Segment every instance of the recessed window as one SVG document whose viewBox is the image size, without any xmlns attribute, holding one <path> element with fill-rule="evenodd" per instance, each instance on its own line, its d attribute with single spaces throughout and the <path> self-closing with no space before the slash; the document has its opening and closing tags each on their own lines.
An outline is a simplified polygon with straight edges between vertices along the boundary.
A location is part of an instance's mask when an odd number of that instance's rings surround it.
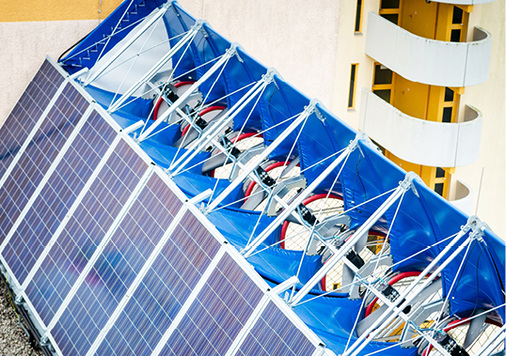
<svg viewBox="0 0 506 356">
<path fill-rule="evenodd" d="M 374 68 L 374 74 L 373 85 L 372 89 L 373 93 L 389 103 L 391 103 L 391 96 L 393 85 L 393 73 L 391 70 L 379 63 L 375 63 Z"/>
<path fill-rule="evenodd" d="M 446 107 L 444 108 L 443 109 L 443 113 L 442 122 L 449 123 L 453 122 L 452 121 L 453 108 L 451 107 Z"/>
<path fill-rule="evenodd" d="M 454 91 L 451 89 L 447 87 L 446 86 L 445 91 L 444 101 L 449 102 L 453 101 L 454 99 Z"/>
<path fill-rule="evenodd" d="M 399 19 L 399 15 L 397 14 L 382 14 L 380 15 L 389 21 L 395 24 L 398 24 Z"/>
<path fill-rule="evenodd" d="M 399 8 L 400 2 L 400 0 L 382 0 L 381 2 L 381 6 L 379 6 L 383 9 L 395 9 Z"/>
<path fill-rule="evenodd" d="M 373 90 L 374 95 L 375 94 L 387 102 L 390 103 L 391 95 L 391 90 L 389 89 L 385 89 L 383 90 Z"/>
<path fill-rule="evenodd" d="M 350 84 L 349 89 L 348 108 L 354 108 L 355 102 L 355 96 L 356 80 L 358 65 L 357 63 L 351 65 Z"/>
<path fill-rule="evenodd" d="M 451 30 L 451 37 L 450 41 L 453 42 L 460 42 L 461 36 L 461 29 L 455 29 Z"/>
<path fill-rule="evenodd" d="M 356 32 L 361 32 L 362 18 L 362 8 L 363 8 L 362 4 L 362 0 L 357 0 L 356 7 L 355 30 L 354 28 L 355 33 Z"/>
<path fill-rule="evenodd" d="M 374 79 L 374 83 L 375 85 L 382 84 L 391 84 L 392 82 L 392 71 L 386 67 L 380 64 L 376 64 L 375 66 Z"/>
<path fill-rule="evenodd" d="M 436 178 L 445 178 L 446 172 L 443 168 L 439 167 L 437 167 L 436 170 Z"/>
<path fill-rule="evenodd" d="M 456 6 L 454 6 L 453 13 L 452 23 L 455 24 L 462 24 L 463 22 L 463 15 L 464 11 L 460 8 Z"/>
<path fill-rule="evenodd" d="M 443 196 L 444 184 L 445 183 L 436 183 L 434 188 L 435 192 L 442 196 Z"/>
</svg>

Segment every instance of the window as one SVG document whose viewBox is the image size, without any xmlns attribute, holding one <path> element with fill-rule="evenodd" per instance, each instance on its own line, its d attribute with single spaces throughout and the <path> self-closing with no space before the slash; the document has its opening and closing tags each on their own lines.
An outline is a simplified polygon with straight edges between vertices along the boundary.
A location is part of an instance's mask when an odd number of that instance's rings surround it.
<svg viewBox="0 0 506 356">
<path fill-rule="evenodd" d="M 440 195 L 446 198 L 447 193 L 448 191 L 449 179 L 450 175 L 449 171 L 445 169 L 440 167 L 436 167 L 434 185 L 434 191 L 438 193 Z"/>
<path fill-rule="evenodd" d="M 357 74 L 358 64 L 354 63 L 355 64 L 351 64 L 350 85 L 349 89 L 348 106 L 349 109 L 354 108 L 355 102 L 356 79 Z"/>
<path fill-rule="evenodd" d="M 401 0 L 381 0 L 379 15 L 383 17 L 389 21 L 395 24 L 399 25 L 400 15 Z"/>
<path fill-rule="evenodd" d="M 457 115 L 460 95 L 450 88 L 446 87 L 444 93 L 443 111 L 442 113 L 441 122 L 449 123 L 457 121 Z"/>
<path fill-rule="evenodd" d="M 392 99 L 391 95 L 393 87 L 393 79 L 394 75 L 392 71 L 386 67 L 378 63 L 375 63 L 373 85 L 372 89 L 373 93 L 389 103 L 391 103 L 391 99 Z"/>
<path fill-rule="evenodd" d="M 465 37 L 467 28 L 468 17 L 468 13 L 461 8 L 457 6 L 453 6 L 453 13 L 451 16 L 451 21 L 449 39 L 452 42 L 460 42 L 465 41 Z"/>
<path fill-rule="evenodd" d="M 357 33 L 361 32 L 362 18 L 362 11 L 363 9 L 362 4 L 362 0 L 357 0 L 356 6 L 356 10 L 355 25 L 354 31 Z"/>
</svg>

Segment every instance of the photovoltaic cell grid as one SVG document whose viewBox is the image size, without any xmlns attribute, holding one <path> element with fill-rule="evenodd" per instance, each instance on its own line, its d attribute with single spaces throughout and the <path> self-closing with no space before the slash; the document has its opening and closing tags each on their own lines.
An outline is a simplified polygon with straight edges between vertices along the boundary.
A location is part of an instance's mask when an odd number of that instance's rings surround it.
<svg viewBox="0 0 506 356">
<path fill-rule="evenodd" d="M 98 354 L 147 354 L 153 350 L 176 317 L 220 248 L 220 244 L 194 214 L 188 211 L 170 235 L 157 256 L 151 255 L 183 204 L 156 174 L 152 175 L 109 236 L 108 232 L 149 166 L 121 139 L 110 156 L 104 157 L 117 134 L 97 112 L 92 113 L 58 163 L 12 235 L 2 254 L 19 282 L 23 283 L 28 275 L 33 276 L 24 292 L 45 326 L 55 325 L 51 332 L 59 348 L 65 354 L 85 354 L 109 321 L 114 323 L 98 342 Z M 225 254 L 170 337 L 161 354 L 223 354 L 228 350 L 264 294 L 230 255 Z M 0 243 L 5 238 L 83 115 L 89 104 L 69 82 L 63 90 L 0 190 Z M 63 81 L 63 76 L 46 60 L 0 131 L 0 176 L 3 174 Z M 241 348 L 246 354 L 275 353 L 310 354 L 315 347 L 272 302 L 251 331 Z M 91 186 L 82 196 L 82 200 L 76 201 L 87 183 Z M 86 274 L 77 286 L 78 278 L 86 269 Z M 96 251 L 102 241 L 104 250 Z M 138 276 L 143 267 L 147 274 Z"/>
<path fill-rule="evenodd" d="M 174 231 L 126 306 L 96 353 L 117 355 L 132 354 L 138 355 L 151 353 L 176 316 L 221 246 L 217 241 L 197 219 L 188 211 Z"/>
<path fill-rule="evenodd" d="M 76 199 L 109 147 L 116 134 L 114 130 L 94 110 L 67 151 L 12 237 L 3 252 L 4 256 L 17 280 L 22 284 L 28 274 L 56 231 Z"/>
<path fill-rule="evenodd" d="M 79 353 L 84 354 L 91 346 L 94 340 L 103 328 L 134 281 L 138 274 L 165 233 L 182 204 L 156 174 L 148 182 L 121 222 L 71 303 L 73 309 L 67 311 L 54 331 L 57 339 L 61 335 L 65 342 L 61 344 L 62 350 L 69 354 Z M 85 336 L 81 330 L 86 330 Z"/>
<path fill-rule="evenodd" d="M 47 255 L 26 291 L 27 295 L 45 324 L 48 325 L 97 248 L 133 191 L 147 168 L 147 164 L 121 139 L 118 144 L 70 219 Z M 92 275 L 86 278 L 94 279 Z"/>
<path fill-rule="evenodd" d="M 34 127 L 44 110 L 65 78 L 57 71 L 46 59 L 35 76 L 0 129 L 0 160 L 0 178 L 3 176 L 8 167 Z"/>
<path fill-rule="evenodd" d="M 224 355 L 230 347 L 263 296 L 263 293 L 251 279 L 229 255 L 224 255 L 216 268 L 177 328 L 171 336 L 161 354 L 166 355 Z"/>
<path fill-rule="evenodd" d="M 17 164 L 0 189 L 0 199 L 2 203 L 0 207 L 0 243 L 4 240 L 12 226 L 41 181 L 54 160 L 72 132 L 88 105 L 86 101 L 69 82 L 50 111 L 28 146 L 21 156 Z"/>
<path fill-rule="evenodd" d="M 298 355 L 312 355 L 316 348 L 276 305 L 272 302 L 269 303 L 259 319 L 255 324 L 238 351 L 236 355 Z"/>
</svg>

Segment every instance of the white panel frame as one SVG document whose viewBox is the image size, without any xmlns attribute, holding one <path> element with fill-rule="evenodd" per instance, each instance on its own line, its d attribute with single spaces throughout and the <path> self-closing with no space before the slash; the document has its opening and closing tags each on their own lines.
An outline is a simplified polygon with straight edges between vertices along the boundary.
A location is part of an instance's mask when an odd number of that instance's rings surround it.
<svg viewBox="0 0 506 356">
<path fill-rule="evenodd" d="M 0 247 L 0 258 L 5 267 L 9 272 L 12 277 L 11 280 L 15 283 L 16 288 L 20 289 L 21 285 L 10 269 L 2 254 L 5 248 L 31 208 L 36 199 L 37 199 L 63 158 L 86 122 L 92 113 L 93 109 L 89 106 L 72 132 L 45 174 L 43 178 L 30 198 L 13 225 Z"/>
</svg>

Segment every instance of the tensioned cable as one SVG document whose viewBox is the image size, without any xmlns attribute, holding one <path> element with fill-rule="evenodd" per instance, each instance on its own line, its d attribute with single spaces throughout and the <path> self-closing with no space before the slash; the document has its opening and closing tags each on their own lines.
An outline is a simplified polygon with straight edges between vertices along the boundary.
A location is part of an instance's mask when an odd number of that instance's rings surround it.
<svg viewBox="0 0 506 356">
<path fill-rule="evenodd" d="M 470 250 L 472 245 L 472 241 L 470 241 L 467 246 L 463 257 L 459 265 L 459 267 L 450 287 L 447 293 L 446 297 L 444 297 L 444 302 L 441 308 L 440 313 L 441 314 L 449 302 L 449 298 L 452 292 L 457 280 L 460 279 L 460 274 L 463 267 L 467 262 L 468 256 Z M 436 321 L 437 322 L 439 321 L 439 317 Z"/>
<path fill-rule="evenodd" d="M 386 235 L 382 244 L 382 247 L 377 256 L 382 256 L 388 241 L 393 226 L 400 208 L 402 204 L 403 199 L 405 195 L 406 191 L 403 191 L 399 199 L 399 204 L 398 202 L 397 207 L 393 217 Z M 378 258 L 377 257 L 374 268 L 372 273 L 377 270 L 379 263 L 380 259 Z"/>
<path fill-rule="evenodd" d="M 261 98 L 266 88 L 265 86 L 264 86 L 258 96 L 254 104 L 251 109 L 246 118 L 245 123 L 248 122 L 253 112 Z M 216 180 L 212 193 L 208 201 L 207 207 L 209 206 L 211 202 L 215 192 L 219 180 Z M 227 165 L 227 161 L 226 159 L 221 167 L 223 167 Z M 227 158 L 231 156 L 230 155 L 228 151 L 227 152 Z M 226 154 L 225 151 L 224 154 Z"/>
<path fill-rule="evenodd" d="M 214 105 L 233 95 L 250 87 L 256 84 L 258 82 L 252 82 L 236 90 L 217 99 L 203 107 L 203 109 Z"/>
<path fill-rule="evenodd" d="M 151 133 L 150 135 L 144 139 L 148 139 L 159 133 L 164 131 L 167 128 L 163 128 Z M 161 98 L 159 97 L 162 96 L 165 89 L 169 84 L 169 82 L 166 82 L 163 86 L 157 98 Z M 150 117 L 146 118 L 145 122 L 141 131 L 141 135 L 143 133 L 146 127 L 148 122 L 149 122 L 151 115 L 150 116 Z M 215 58 L 203 64 L 204 65 L 211 63 L 220 59 L 223 55 L 220 56 Z M 177 64 L 173 69 L 173 71 L 177 69 Z M 185 49 L 188 49 L 188 45 L 187 48 Z M 146 92 L 145 94 L 142 95 L 146 95 Z M 183 58 L 183 56 L 180 57 Z M 178 63 L 179 64 L 180 60 Z"/>
<path fill-rule="evenodd" d="M 349 336 L 347 340 L 347 342 L 345 346 L 344 352 L 346 352 L 348 348 L 351 341 L 351 339 L 356 328 L 358 324 L 359 318 L 360 320 L 361 311 L 363 310 L 366 299 L 364 299 L 366 298 L 362 299 L 361 305 L 358 311 L 356 318 L 355 318 L 353 326 Z"/>
<path fill-rule="evenodd" d="M 298 114 L 295 115 L 265 130 L 261 131 L 256 134 L 257 135 L 259 136 L 268 131 L 271 130 L 277 126 L 278 126 L 290 120 L 293 120 Z M 206 159 L 205 159 L 194 165 L 179 172 L 178 174 L 180 174 L 189 170 L 205 162 L 210 159 L 212 158 L 210 157 Z M 236 146 L 238 143 L 237 141 L 230 146 L 231 148 Z M 220 208 L 217 207 L 215 210 Z"/>
<path fill-rule="evenodd" d="M 318 234 L 316 237 L 314 231 L 317 224 L 317 220 L 312 224 L 310 232 L 310 236 L 307 242 L 306 247 L 303 251 L 303 253 L 300 261 L 299 264 L 296 276 L 298 277 L 301 269 L 302 268 L 302 264 L 305 257 L 307 251 L 313 239 L 318 238 Z M 327 199 L 341 173 L 350 155 L 351 154 L 347 154 L 343 164 L 342 163 L 341 168 L 335 178 L 332 185 L 326 198 Z M 292 294 L 291 296 L 292 298 L 295 292 L 295 285 L 292 289 Z M 325 240 L 318 239 L 321 241 L 326 245 L 327 245 L 325 241 Z M 303 227 L 305 227 L 304 224 Z"/>
<path fill-rule="evenodd" d="M 112 37 L 116 34 L 116 31 L 118 27 L 123 20 L 125 16 L 128 12 L 134 1 L 135 0 L 131 0 L 129 5 L 126 8 L 121 17 L 111 32 L 111 35 L 108 37 L 106 42 L 104 46 L 99 54 L 95 63 L 99 61 L 101 58 Z M 91 74 L 89 71 L 86 80 L 88 80 Z"/>
<path fill-rule="evenodd" d="M 119 106 L 116 110 L 118 110 L 124 107 L 144 96 L 155 90 L 155 88 L 152 88 L 140 94 L 139 96 L 131 98 L 130 100 L 126 100 L 123 104 Z M 176 69 L 180 62 L 182 58 L 188 49 L 190 45 L 194 38 L 194 35 L 193 38 L 189 40 L 183 53 L 183 54 L 178 62 L 174 68 L 174 70 Z M 141 135 L 142 134 L 144 130 L 149 119 L 149 117 L 147 117 L 143 127 L 141 131 Z M 131 65 L 128 74 L 138 57 L 137 57 Z M 116 93 L 111 104 L 112 104 L 118 93 Z M 154 27 L 153 27 L 150 36 L 149 34 L 150 37 L 154 29 Z M 160 131 L 155 132 L 159 134 Z M 154 135 L 153 133 L 150 137 Z M 160 93 L 163 93 L 163 89 L 162 92 Z"/>
<path fill-rule="evenodd" d="M 421 250 L 391 265 L 391 267 L 394 267 L 411 259 L 422 253 L 423 253 L 432 248 L 446 241 L 454 238 L 458 233 L 454 233 L 454 234 L 447 237 L 433 244 L 428 246 Z"/>
<path fill-rule="evenodd" d="M 59 62 L 63 63 L 79 55 L 85 51 L 89 50 L 93 47 L 100 43 L 105 42 L 110 38 L 114 37 L 114 36 L 119 34 L 124 31 L 125 31 L 131 27 L 134 27 L 145 19 L 146 17 L 137 20 L 129 25 L 110 35 L 101 39 L 101 40 L 97 41 L 85 48 L 69 57 L 66 58 L 60 61 Z M 85 39 L 83 37 L 83 39 L 81 41 Z"/>
<path fill-rule="evenodd" d="M 124 76 L 109 105 L 110 107 L 113 103 L 114 105 L 115 100 L 119 93 L 124 83 L 129 76 L 130 72 L 131 72 L 133 67 L 136 63 L 139 57 L 135 57 L 130 66 L 130 67 L 127 72 Z M 150 31 L 141 48 L 140 51 L 143 51 L 145 46 L 146 46 L 153 33 L 155 29 L 155 26 L 151 26 Z M 125 106 L 125 105 L 122 106 L 117 109 L 119 109 Z"/>
<path fill-rule="evenodd" d="M 174 162 L 179 155 L 179 153 L 183 147 L 184 144 L 187 137 L 188 136 L 184 135 L 182 143 L 178 147 L 176 153 L 172 159 L 170 166 L 172 166 Z M 222 73 L 225 67 L 228 63 L 230 59 L 231 58 L 228 58 L 222 67 L 219 74 L 216 78 L 212 86 L 207 95 L 209 95 L 213 88 L 215 84 L 218 80 Z M 198 114 L 195 114 L 195 117 L 187 124 L 193 125 L 196 120 L 197 120 Z M 213 61 L 224 56 L 225 55 L 221 55 L 221 56 L 215 58 Z M 183 54 L 180 59 L 179 63 L 182 59 L 184 55 L 184 54 Z M 162 92 L 163 94 L 163 89 Z"/>
<path fill-rule="evenodd" d="M 407 340 L 406 340 L 402 342 L 395 342 L 390 346 L 388 346 L 364 355 L 364 356 L 368 356 L 376 354 L 392 348 L 399 347 L 397 346 L 403 345 L 407 343 L 413 342 L 423 337 L 420 335 Z"/>
<path fill-rule="evenodd" d="M 118 64 L 117 64 L 113 66 L 112 65 L 100 74 L 95 80 L 95 81 L 99 79 L 105 75 L 111 72 L 121 66 L 127 62 L 140 56 L 152 50 L 173 40 L 183 36 L 187 34 L 187 32 L 186 32 L 173 37 L 158 43 L 147 49 L 139 52 L 127 58 Z"/>
<path fill-rule="evenodd" d="M 242 91 L 255 84 L 255 82 L 252 82 L 216 100 L 202 107 L 202 110 L 212 106 L 222 100 L 241 91 Z M 154 135 L 164 131 L 168 127 L 164 127 L 166 128 L 160 129 L 146 138 L 147 139 L 153 136 Z M 217 60 L 219 58 L 216 58 L 203 64 L 202 66 Z M 153 107 L 148 118 L 151 117 L 154 110 L 154 107 Z M 144 130 L 146 125 L 148 121 L 145 121 L 142 131 Z M 184 145 L 185 139 L 184 137 L 183 140 L 182 145 Z M 160 98 L 161 95 L 157 95 L 157 99 Z M 165 89 L 165 87 L 166 83 L 164 87 Z"/>
</svg>

